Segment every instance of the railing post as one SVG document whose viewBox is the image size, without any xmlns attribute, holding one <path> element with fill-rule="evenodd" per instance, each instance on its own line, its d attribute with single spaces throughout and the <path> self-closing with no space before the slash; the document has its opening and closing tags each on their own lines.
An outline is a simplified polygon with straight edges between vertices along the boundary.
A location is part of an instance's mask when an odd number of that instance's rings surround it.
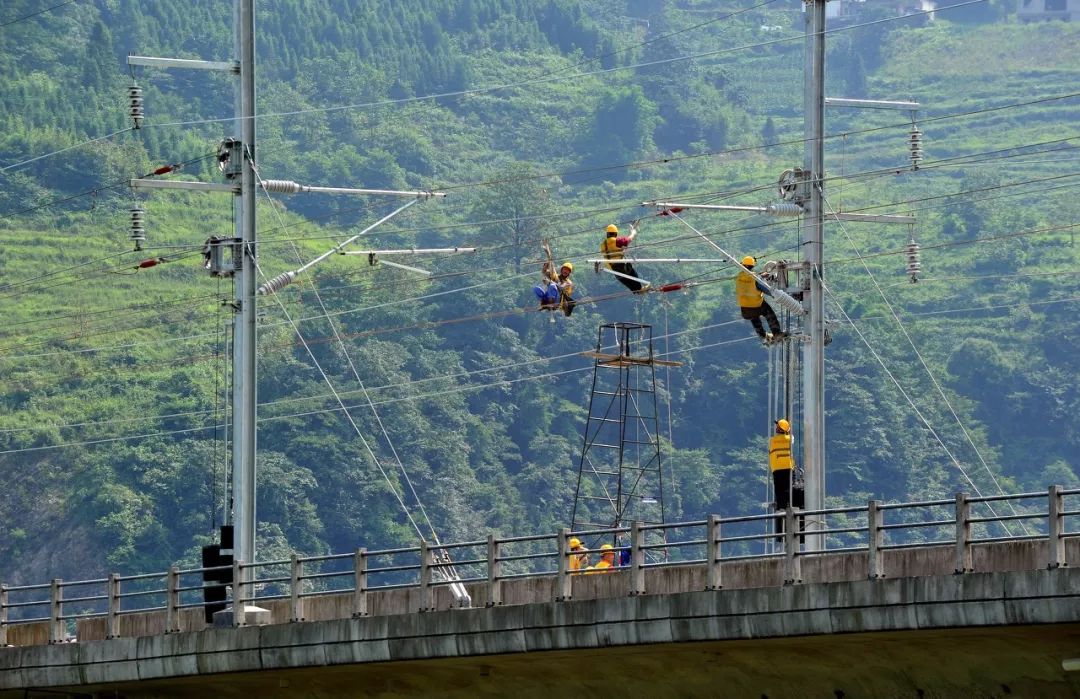
<svg viewBox="0 0 1080 699">
<path fill-rule="evenodd" d="M 59 578 L 55 578 L 51 581 L 50 594 L 50 612 L 49 635 L 49 644 L 62 643 L 65 639 L 64 624 L 64 620 L 61 619 L 63 606 L 62 597 L 62 580 Z"/>
<path fill-rule="evenodd" d="M 801 555 L 798 550 L 799 544 L 799 533 L 797 529 L 798 519 L 796 515 L 797 508 L 789 507 L 785 509 L 784 519 L 785 523 L 785 577 L 784 584 L 797 584 L 802 582 L 801 569 Z"/>
<path fill-rule="evenodd" d="M 487 607 L 503 605 L 501 572 L 502 564 L 500 560 L 501 551 L 500 543 L 493 534 L 489 534 L 487 544 L 488 593 Z"/>
<path fill-rule="evenodd" d="M 303 565 L 297 554 L 293 552 L 290 558 L 290 622 L 299 622 L 304 620 L 303 609 L 302 587 Z"/>
<path fill-rule="evenodd" d="M 431 550 L 426 540 L 421 539 L 420 544 L 420 604 L 419 611 L 422 612 L 430 611 L 433 607 L 432 598 L 432 559 Z"/>
<path fill-rule="evenodd" d="M 557 539 L 558 561 L 558 573 L 556 581 L 555 601 L 566 601 L 572 599 L 572 579 L 569 565 L 568 550 L 568 541 L 570 534 L 570 528 L 562 528 Z"/>
<path fill-rule="evenodd" d="M 1053 485 L 1049 487 L 1048 500 L 1048 568 L 1053 569 L 1067 566 L 1065 551 L 1064 524 L 1062 513 L 1064 509 L 1064 503 L 1060 485 Z"/>
<path fill-rule="evenodd" d="M 973 563 L 971 543 L 970 504 L 966 493 L 956 493 L 955 517 L 956 533 L 955 574 L 961 574 L 973 571 Z"/>
<path fill-rule="evenodd" d="M 706 590 L 718 590 L 722 588 L 721 562 L 721 524 L 719 515 L 711 514 L 708 518 L 706 527 L 707 577 Z"/>
<path fill-rule="evenodd" d="M 6 585 L 0 584 L 0 647 L 7 646 L 7 631 L 9 615 L 8 604 L 8 589 Z"/>
<path fill-rule="evenodd" d="M 367 576 L 368 558 L 365 548 L 357 548 L 354 558 L 354 589 L 352 614 L 353 618 L 368 616 L 368 598 L 367 594 L 368 586 Z"/>
<path fill-rule="evenodd" d="M 645 583 L 645 562 L 644 533 L 641 527 L 642 523 L 638 521 L 632 521 L 630 535 L 630 563 L 631 573 L 630 596 L 646 594 Z"/>
<path fill-rule="evenodd" d="M 180 574 L 178 566 L 171 566 L 167 574 L 166 585 L 167 590 L 166 595 L 166 633 L 168 634 L 180 632 Z"/>
<path fill-rule="evenodd" d="M 118 616 L 120 612 L 121 603 L 120 592 L 120 576 L 116 573 L 110 573 L 107 580 L 107 611 L 106 624 L 107 622 L 106 635 L 106 639 L 114 639 L 120 637 Z"/>
<path fill-rule="evenodd" d="M 242 576 L 244 565 L 242 561 L 235 558 L 233 562 L 232 579 L 233 607 L 233 625 L 237 627 L 246 625 L 246 612 L 247 600 L 245 597 L 244 585 Z"/>
<path fill-rule="evenodd" d="M 883 523 L 883 512 L 880 508 L 882 503 L 877 500 L 869 500 L 867 507 L 868 546 L 868 564 L 867 577 L 871 580 L 881 579 L 885 577 L 883 565 L 882 549 L 884 541 L 884 532 L 881 527 Z"/>
</svg>

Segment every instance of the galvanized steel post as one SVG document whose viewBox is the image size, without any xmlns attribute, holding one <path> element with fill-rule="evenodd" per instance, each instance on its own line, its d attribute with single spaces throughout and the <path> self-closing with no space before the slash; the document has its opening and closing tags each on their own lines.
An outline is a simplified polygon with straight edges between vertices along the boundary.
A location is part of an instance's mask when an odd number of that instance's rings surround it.
<svg viewBox="0 0 1080 699">
<path fill-rule="evenodd" d="M 706 533 L 707 569 L 706 573 L 707 577 L 706 590 L 718 590 L 722 588 L 721 560 L 721 524 L 719 515 L 713 514 L 708 516 Z"/>
<path fill-rule="evenodd" d="M 7 630 L 9 615 L 8 606 L 8 589 L 6 585 L 0 584 L 0 647 L 7 645 Z"/>
<path fill-rule="evenodd" d="M 355 553 L 354 560 L 354 587 L 352 617 L 357 618 L 369 615 L 367 593 L 368 585 L 367 576 L 368 558 L 365 548 L 358 548 Z"/>
<path fill-rule="evenodd" d="M 1064 525 L 1063 515 L 1064 505 L 1061 486 L 1053 485 L 1048 488 L 1048 568 L 1054 569 L 1067 566 L 1065 550 Z"/>
<path fill-rule="evenodd" d="M 630 560 L 631 574 L 630 595 L 645 595 L 645 562 L 644 533 L 641 528 L 642 523 L 636 520 L 631 523 L 630 540 Z"/>
<path fill-rule="evenodd" d="M 430 611 L 434 606 L 432 596 L 432 561 L 431 550 L 426 540 L 420 540 L 420 578 L 419 582 L 420 592 L 420 600 L 419 611 L 422 612 Z"/>
<path fill-rule="evenodd" d="M 882 503 L 877 500 L 869 500 L 867 508 L 868 546 L 867 577 L 872 580 L 884 578 L 885 574 L 883 569 L 882 548 L 884 541 L 884 532 L 881 527 L 883 520 L 883 512 L 880 508 Z"/>
<path fill-rule="evenodd" d="M 62 618 L 63 601 L 62 603 L 62 580 L 58 578 L 54 578 L 51 582 L 50 589 L 50 610 L 49 633 L 49 643 L 53 644 L 65 641 L 64 621 Z"/>
<path fill-rule="evenodd" d="M 180 629 L 180 575 L 178 566 L 171 566 L 167 574 L 166 587 L 167 587 L 166 612 L 166 633 L 178 633 Z"/>
<path fill-rule="evenodd" d="M 955 528 L 956 532 L 955 553 L 955 574 L 961 574 L 973 571 L 973 564 L 971 542 L 970 503 L 966 493 L 957 493 L 955 499 Z"/>
<path fill-rule="evenodd" d="M 572 581 L 569 560 L 568 541 L 570 534 L 570 528 L 562 528 L 557 539 L 558 561 L 558 573 L 556 583 L 555 601 L 565 601 L 572 598 Z"/>
<path fill-rule="evenodd" d="M 798 550 L 799 544 L 799 536 L 796 528 L 798 523 L 796 512 L 797 508 L 789 507 L 785 510 L 784 518 L 785 526 L 785 577 L 784 584 L 797 584 L 802 582 L 801 569 L 801 555 Z"/>
<path fill-rule="evenodd" d="M 291 554 L 290 563 L 290 622 L 298 622 L 304 620 L 303 609 L 302 588 L 303 564 L 295 552 Z"/>
<path fill-rule="evenodd" d="M 487 542 L 488 595 L 487 607 L 503 605 L 501 571 L 502 563 L 500 559 L 500 543 L 493 534 L 489 534 Z"/>
<path fill-rule="evenodd" d="M 107 580 L 107 596 L 106 639 L 112 639 L 120 637 L 118 619 L 121 607 L 120 590 L 121 592 L 120 576 L 116 573 L 110 573 Z"/>
<path fill-rule="evenodd" d="M 246 599 L 244 593 L 245 583 L 242 577 L 244 570 L 244 563 L 239 559 L 234 557 L 232 574 L 233 612 L 233 626 L 238 627 L 246 625 Z"/>
</svg>

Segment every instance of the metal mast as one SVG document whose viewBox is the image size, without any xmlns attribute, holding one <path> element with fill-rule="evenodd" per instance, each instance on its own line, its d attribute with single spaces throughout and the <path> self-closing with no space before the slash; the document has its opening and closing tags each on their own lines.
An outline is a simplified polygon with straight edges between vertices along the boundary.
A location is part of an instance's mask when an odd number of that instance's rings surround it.
<svg viewBox="0 0 1080 699">
<path fill-rule="evenodd" d="M 234 0 L 235 52 L 240 57 L 237 63 L 139 56 L 128 56 L 128 64 L 153 67 L 224 71 L 237 75 L 235 94 L 235 137 L 224 142 L 219 153 L 219 164 L 228 183 L 212 183 L 149 178 L 133 179 L 130 184 L 136 189 L 173 189 L 232 193 L 239 199 L 234 208 L 235 240 L 226 242 L 234 249 L 234 259 L 227 269 L 216 269 L 218 276 L 234 276 L 233 418 L 234 436 L 232 452 L 232 492 L 231 517 L 234 528 L 234 559 L 250 564 L 255 559 L 256 485 L 256 305 L 255 296 L 257 269 L 256 203 L 257 181 L 254 165 L 256 133 L 255 114 L 255 87 L 254 0 Z M 214 255 L 221 256 L 221 248 L 215 243 Z"/>
<path fill-rule="evenodd" d="M 256 219 L 256 179 L 254 169 L 256 132 L 255 113 L 255 91 L 254 0 L 235 0 L 237 53 L 240 57 L 239 84 L 236 96 L 237 133 L 239 137 L 242 156 L 241 188 L 236 216 L 236 237 L 240 239 L 243 253 L 234 285 L 235 302 L 233 374 L 234 378 L 233 399 L 234 431 L 233 456 L 233 520 L 236 531 L 235 560 L 252 563 L 255 559 L 256 497 L 256 318 L 257 242 Z"/>
<path fill-rule="evenodd" d="M 825 492 L 824 407 L 824 348 L 825 344 L 824 299 L 822 281 L 824 201 L 822 186 L 824 179 L 824 93 L 826 0 L 804 0 L 806 33 L 804 105 L 805 112 L 804 133 L 805 142 L 804 165 L 810 185 L 809 197 L 804 205 L 806 210 L 802 225 L 802 241 L 809 270 L 804 291 L 804 306 L 809 310 L 804 326 L 811 339 L 803 348 L 803 456 L 807 510 L 818 510 L 824 507 Z M 822 536 L 807 536 L 806 548 L 819 551 L 823 546 Z M 818 528 L 812 516 L 807 523 L 808 532 Z"/>
</svg>

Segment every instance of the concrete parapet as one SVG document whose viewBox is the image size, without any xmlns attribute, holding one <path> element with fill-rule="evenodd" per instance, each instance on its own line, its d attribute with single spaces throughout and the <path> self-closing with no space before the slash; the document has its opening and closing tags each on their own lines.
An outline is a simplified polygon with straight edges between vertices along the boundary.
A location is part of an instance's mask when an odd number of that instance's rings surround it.
<svg viewBox="0 0 1080 699">
<path fill-rule="evenodd" d="M 569 651 L 638 646 L 663 647 L 673 643 L 787 639 L 826 634 L 865 634 L 869 632 L 936 632 L 942 629 L 1029 627 L 1034 624 L 1080 627 L 1080 570 L 1063 568 L 1048 570 L 937 576 L 634 596 L 530 604 L 235 628 L 212 629 L 174 634 L 0 650 L 0 693 L 30 687 L 75 691 L 82 687 L 133 687 L 130 683 L 241 672 L 275 672 L 317 667 Z M 606 576 L 603 585 L 619 588 L 618 575 Z"/>
<path fill-rule="evenodd" d="M 953 575 L 954 551 L 951 545 L 882 552 L 884 578 L 865 580 L 866 553 L 805 556 L 803 584 L 779 585 L 784 570 L 781 558 L 725 562 L 723 589 L 707 592 L 704 565 L 646 569 L 644 595 L 628 596 L 630 572 L 573 576 L 573 599 L 555 603 L 553 576 L 505 580 L 502 606 L 456 610 L 446 588 L 433 589 L 437 611 L 420 613 L 417 589 L 372 590 L 369 607 L 372 616 L 351 619 L 352 593 L 326 594 L 305 599 L 305 621 L 289 623 L 289 601 L 268 602 L 273 624 L 260 627 L 205 629 L 200 609 L 183 610 L 180 633 L 163 634 L 164 612 L 122 616 L 120 629 L 132 636 L 105 640 L 101 620 L 79 620 L 80 643 L 22 645 L 47 633 L 46 624 L 15 625 L 8 632 L 14 648 L 0 649 L 0 692 L 22 688 L 80 688 L 240 672 L 272 672 L 302 668 L 593 649 L 695 642 L 717 642 L 839 634 L 887 633 L 1080 623 L 1080 569 L 1032 567 L 1048 554 L 1043 541 L 976 546 L 972 558 L 976 572 Z M 470 585 L 475 602 L 482 604 L 487 584 Z M 1067 540 L 1066 553 L 1075 561 L 1079 541 Z M 915 572 L 918 577 L 901 577 L 899 571 Z"/>
</svg>

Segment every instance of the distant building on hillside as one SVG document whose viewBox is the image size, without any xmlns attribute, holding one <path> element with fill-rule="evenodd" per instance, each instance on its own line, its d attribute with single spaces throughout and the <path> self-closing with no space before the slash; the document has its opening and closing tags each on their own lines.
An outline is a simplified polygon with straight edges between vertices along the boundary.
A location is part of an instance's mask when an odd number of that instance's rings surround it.
<svg viewBox="0 0 1080 699">
<path fill-rule="evenodd" d="M 853 23 L 860 18 L 868 4 L 867 0 L 833 0 L 826 5 L 826 17 L 831 23 L 840 24 Z M 874 9 L 884 6 L 893 8 L 897 16 L 905 16 L 912 13 L 929 11 L 928 19 L 933 21 L 933 12 L 937 5 L 937 0 L 874 0 Z"/>
<path fill-rule="evenodd" d="M 1058 19 L 1068 21 L 1075 19 L 1080 19 L 1080 0 L 1018 0 L 1018 19 L 1023 22 L 1041 21 Z"/>
</svg>

